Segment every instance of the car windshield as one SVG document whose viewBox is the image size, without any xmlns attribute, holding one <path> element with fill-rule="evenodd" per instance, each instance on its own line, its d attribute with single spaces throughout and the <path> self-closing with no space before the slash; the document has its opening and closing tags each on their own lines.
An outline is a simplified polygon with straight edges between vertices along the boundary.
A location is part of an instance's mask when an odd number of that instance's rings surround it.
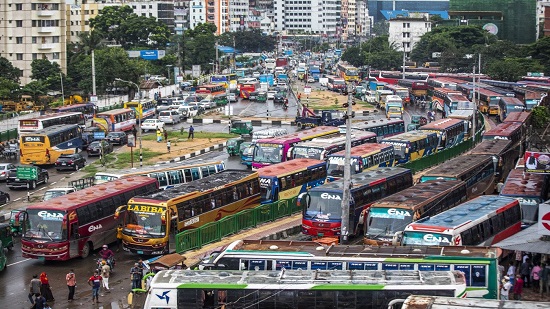
<svg viewBox="0 0 550 309">
<path fill-rule="evenodd" d="M 129 208 L 125 215 L 124 222 L 125 222 L 124 229 L 124 233 L 128 235 L 133 235 L 147 238 L 148 237 L 155 237 L 164 236 L 166 224 L 162 224 L 163 211 L 166 209 L 161 207 L 156 207 L 133 205 L 129 205 Z"/>
<path fill-rule="evenodd" d="M 99 142 L 92 142 L 90 145 L 90 147 L 99 147 L 100 146 Z"/>
<path fill-rule="evenodd" d="M 53 191 L 46 191 L 43 198 L 43 201 L 46 201 L 66 194 L 66 191 L 64 190 L 57 190 Z"/>
<path fill-rule="evenodd" d="M 306 216 L 311 217 L 322 219 L 331 219 L 333 220 L 341 218 L 342 200 L 342 193 L 338 192 L 333 192 L 329 193 L 320 191 L 310 192 L 310 198 L 309 205 L 306 211 Z"/>
</svg>

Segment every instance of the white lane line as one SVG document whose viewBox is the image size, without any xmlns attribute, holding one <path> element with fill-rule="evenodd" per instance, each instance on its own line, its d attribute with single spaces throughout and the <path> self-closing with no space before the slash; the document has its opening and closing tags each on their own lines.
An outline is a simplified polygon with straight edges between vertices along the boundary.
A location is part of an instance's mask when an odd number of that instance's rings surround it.
<svg viewBox="0 0 550 309">
<path fill-rule="evenodd" d="M 54 185 L 58 182 L 53 182 L 51 183 L 50 184 L 50 185 Z"/>
<path fill-rule="evenodd" d="M 17 265 L 17 264 L 31 260 L 33 259 L 29 258 L 24 260 L 23 260 L 10 264 L 6 265 L 9 267 L 10 266 Z"/>
<path fill-rule="evenodd" d="M 19 197 L 21 198 L 18 198 L 12 201 L 13 202 L 15 202 L 20 200 L 23 198 Z"/>
</svg>

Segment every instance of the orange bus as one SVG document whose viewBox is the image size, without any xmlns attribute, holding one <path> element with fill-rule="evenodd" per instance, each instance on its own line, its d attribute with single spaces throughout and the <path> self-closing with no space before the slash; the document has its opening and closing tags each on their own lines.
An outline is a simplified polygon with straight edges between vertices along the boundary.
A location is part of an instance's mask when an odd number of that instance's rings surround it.
<svg viewBox="0 0 550 309">
<path fill-rule="evenodd" d="M 217 95 L 226 94 L 226 89 L 223 84 L 204 84 L 206 85 L 201 85 L 197 87 L 195 93 L 200 96 L 211 96 L 213 97 Z"/>
</svg>

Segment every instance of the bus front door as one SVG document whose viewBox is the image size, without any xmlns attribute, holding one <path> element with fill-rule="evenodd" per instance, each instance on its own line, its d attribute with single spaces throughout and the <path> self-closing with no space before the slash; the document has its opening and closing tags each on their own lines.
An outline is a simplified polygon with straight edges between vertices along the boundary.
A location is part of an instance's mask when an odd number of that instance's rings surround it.
<svg viewBox="0 0 550 309">
<path fill-rule="evenodd" d="M 69 254 L 71 258 L 79 256 L 79 249 L 78 245 L 79 241 L 78 227 L 78 223 L 71 223 L 70 225 L 69 236 L 70 234 L 69 241 Z"/>
</svg>

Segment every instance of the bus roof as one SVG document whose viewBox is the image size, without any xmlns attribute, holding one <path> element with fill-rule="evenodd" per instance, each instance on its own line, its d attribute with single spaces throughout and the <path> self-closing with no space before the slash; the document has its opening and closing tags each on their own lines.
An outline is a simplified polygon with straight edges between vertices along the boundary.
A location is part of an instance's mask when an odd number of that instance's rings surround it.
<svg viewBox="0 0 550 309">
<path fill-rule="evenodd" d="M 277 240 L 246 240 L 237 240 L 227 246 L 226 252 L 277 253 L 301 254 L 310 256 L 329 257 L 356 258 L 420 258 L 431 257 L 440 258 L 441 256 L 452 257 L 473 257 L 483 259 L 496 259 L 497 248 L 479 247 L 475 246 L 465 247 L 451 247 L 421 246 L 417 247 L 403 246 L 380 246 L 358 245 L 328 245 L 313 241 Z M 319 250 L 322 246 L 323 250 Z"/>
<path fill-rule="evenodd" d="M 442 180 L 432 181 L 422 182 L 389 196 L 375 202 L 371 207 L 390 208 L 415 209 L 413 207 L 423 203 L 428 203 L 435 200 L 441 199 L 445 199 L 448 194 L 453 191 L 457 190 L 462 186 L 466 186 L 465 182 L 456 180 L 446 181 Z"/>
<path fill-rule="evenodd" d="M 257 175 L 257 172 L 253 171 L 235 170 L 224 170 L 218 174 L 189 182 L 184 185 L 172 188 L 145 196 L 137 196 L 133 198 L 134 202 L 139 202 L 147 200 L 151 200 L 166 201 L 187 195 L 195 195 L 199 192 L 203 192 L 221 188 L 230 183 L 255 174 Z"/>
<path fill-rule="evenodd" d="M 371 285 L 372 288 L 363 287 L 367 289 L 382 289 L 388 285 L 403 285 L 419 287 L 426 285 L 452 285 L 459 284 L 456 279 L 461 277 L 458 272 L 450 271 L 423 271 L 401 270 L 384 270 L 380 271 L 366 270 L 290 270 L 285 269 L 278 271 L 259 271 L 225 270 L 221 271 L 211 270 L 204 271 L 198 270 L 163 270 L 156 274 L 151 282 L 151 286 L 162 289 L 170 288 L 187 289 L 207 288 L 222 285 L 226 288 L 234 287 L 244 289 L 248 287 L 255 290 L 259 289 L 278 290 L 297 289 L 334 290 L 333 285 L 347 285 L 351 286 L 366 285 Z"/>
<path fill-rule="evenodd" d="M 484 195 L 461 204 L 434 216 L 420 219 L 410 224 L 413 230 L 420 230 L 424 228 L 432 227 L 438 229 L 438 232 L 443 232 L 448 229 L 456 229 L 467 223 L 475 220 L 481 217 L 496 211 L 501 212 L 518 203 L 518 201 L 514 198 L 491 195 Z"/>
<path fill-rule="evenodd" d="M 514 132 L 520 128 L 521 128 L 522 124 L 523 123 L 511 122 L 503 122 L 501 123 L 495 127 L 487 131 L 483 134 L 484 137 L 489 136 L 487 137 L 494 136 L 509 136 Z"/>
<path fill-rule="evenodd" d="M 502 121 L 506 123 L 509 122 L 514 122 L 525 123 L 529 121 L 531 117 L 531 112 L 521 111 L 515 111 L 507 114 L 506 118 Z"/>
<path fill-rule="evenodd" d="M 520 100 L 514 97 L 506 96 L 504 96 L 499 99 L 505 104 L 508 105 L 516 105 L 524 107 L 525 106 L 523 102 Z"/>
<path fill-rule="evenodd" d="M 351 148 L 351 157 L 358 156 L 369 155 L 375 153 L 377 153 L 384 149 L 393 148 L 393 145 L 374 143 L 367 143 L 365 144 L 359 145 Z M 345 150 L 343 150 L 336 153 L 329 155 L 329 157 L 335 156 L 336 157 L 340 157 L 345 156 Z"/>
<path fill-rule="evenodd" d="M 464 120 L 469 120 L 473 117 L 474 111 L 470 109 L 460 109 L 456 110 L 452 110 L 447 116 L 449 118 L 459 119 Z"/>
<path fill-rule="evenodd" d="M 298 144 L 297 146 L 321 147 L 322 149 L 328 145 L 334 145 L 338 143 L 343 143 L 346 139 L 346 134 L 338 132 L 338 135 L 328 135 L 317 137 L 311 140 Z M 376 134 L 372 132 L 360 130 L 352 130 L 352 136 L 351 134 L 352 141 L 356 139 L 361 139 L 376 138 Z"/>
<path fill-rule="evenodd" d="M 404 120 L 400 119 L 393 119 L 382 118 L 374 120 L 361 122 L 352 123 L 352 128 L 362 130 L 369 128 L 371 128 L 378 127 L 382 125 L 399 124 L 404 123 Z M 341 129 L 345 129 L 347 127 L 344 125 L 338 127 Z"/>
<path fill-rule="evenodd" d="M 322 165 L 326 165 L 326 162 L 321 160 L 301 158 L 297 158 L 292 160 L 283 162 L 258 169 L 259 177 L 276 177 L 283 176 L 307 169 L 308 167 Z"/>
<path fill-rule="evenodd" d="M 207 165 L 220 164 L 224 164 L 224 161 L 210 161 L 208 162 L 201 159 L 195 160 L 188 160 L 177 162 L 156 164 L 154 165 L 148 165 L 138 168 L 119 169 L 115 170 L 101 171 L 98 172 L 94 175 L 103 175 L 116 176 L 121 177 L 131 175 L 143 175 L 151 172 L 168 170 L 180 168 L 194 167 L 198 167 Z"/>
<path fill-rule="evenodd" d="M 414 130 L 416 131 L 411 131 L 384 138 L 381 142 L 381 143 L 388 142 L 412 142 L 427 138 L 430 136 L 434 136 L 437 134 L 433 132 L 426 132 L 418 130 Z"/>
<path fill-rule="evenodd" d="M 82 115 L 82 113 L 80 112 L 72 112 L 68 111 L 70 112 L 60 112 L 49 114 L 39 115 L 41 116 L 25 119 L 23 120 L 41 120 L 57 118 L 64 116 L 75 115 Z"/>
<path fill-rule="evenodd" d="M 380 167 L 379 169 L 366 171 L 358 174 L 351 175 L 352 183 L 351 190 L 363 190 L 365 186 L 372 186 L 384 181 L 389 178 L 402 174 L 407 173 L 412 173 L 409 169 L 398 167 Z M 340 179 L 333 182 L 327 183 L 310 189 L 310 192 L 315 191 L 342 191 L 344 187 L 344 179 Z"/>
<path fill-rule="evenodd" d="M 464 122 L 464 121 L 459 119 L 447 118 L 443 118 L 432 122 L 422 126 L 418 129 L 423 130 L 428 130 L 443 131 L 451 128 L 454 126 L 459 125 L 463 128 Z"/>
<path fill-rule="evenodd" d="M 260 143 L 281 144 L 287 142 L 292 142 L 301 141 L 305 139 L 311 139 L 317 137 L 324 136 L 330 134 L 336 134 L 340 132 L 337 127 L 324 126 L 317 127 L 281 136 L 275 138 L 265 139 L 261 139 L 256 142 Z"/>
<path fill-rule="evenodd" d="M 510 140 L 495 139 L 491 140 L 483 140 L 471 150 L 468 152 L 471 154 L 478 154 L 501 155 L 508 150 L 512 142 Z"/>
<path fill-rule="evenodd" d="M 77 124 L 63 124 L 61 125 L 55 125 L 48 127 L 35 131 L 22 133 L 22 135 L 42 135 L 40 134 L 46 135 L 50 135 L 55 133 L 64 131 L 72 129 L 75 127 L 79 127 L 79 125 Z"/>
<path fill-rule="evenodd" d="M 510 172 L 502 189 L 500 193 L 501 196 L 520 197 L 520 196 L 527 197 L 541 197 L 545 200 L 545 196 L 540 196 L 543 194 L 546 176 L 543 174 L 528 173 L 521 169 L 514 169 L 510 171 Z"/>
<path fill-rule="evenodd" d="M 465 156 L 459 156 L 451 159 L 445 162 L 426 172 L 422 176 L 422 178 L 427 177 L 447 177 L 452 178 L 460 181 L 463 175 L 467 175 L 470 171 L 480 169 L 485 165 L 493 163 L 493 159 L 491 155 L 467 155 Z"/>
<path fill-rule="evenodd" d="M 55 110 L 59 112 L 63 112 L 65 110 L 69 110 L 80 107 L 93 106 L 95 106 L 95 104 L 91 102 L 87 102 L 89 103 L 83 103 L 70 105 L 57 107 L 53 108 L 53 110 Z"/>
<path fill-rule="evenodd" d="M 25 209 L 50 209 L 64 211 L 69 211 L 77 208 L 82 205 L 85 205 L 113 194 L 125 191 L 133 190 L 136 186 L 140 186 L 157 183 L 157 180 L 153 178 L 141 176 L 135 176 L 135 177 L 116 180 L 111 182 L 92 186 L 84 189 L 43 202 L 37 203 L 29 206 Z"/>
<path fill-rule="evenodd" d="M 131 109 L 126 109 L 122 108 L 120 109 L 115 109 L 107 111 L 102 112 L 97 114 L 98 115 L 114 115 L 127 112 L 134 111 Z"/>
</svg>

